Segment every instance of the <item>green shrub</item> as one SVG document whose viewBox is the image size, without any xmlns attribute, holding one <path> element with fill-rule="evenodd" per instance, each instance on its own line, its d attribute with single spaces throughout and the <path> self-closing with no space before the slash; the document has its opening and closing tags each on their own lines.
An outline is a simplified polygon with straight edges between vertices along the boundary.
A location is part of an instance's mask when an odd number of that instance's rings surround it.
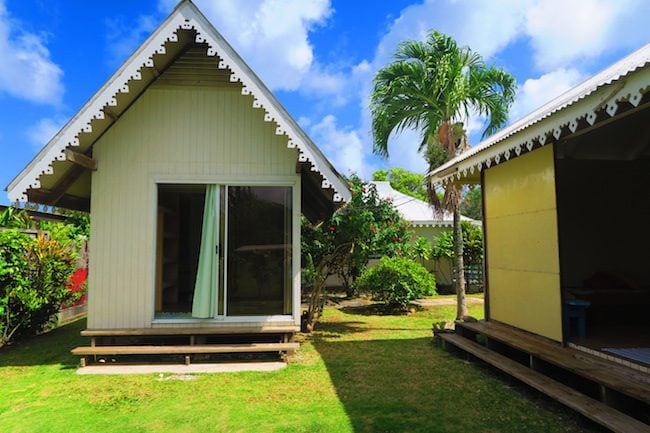
<svg viewBox="0 0 650 433">
<path fill-rule="evenodd" d="M 435 278 L 420 264 L 408 259 L 400 257 L 383 257 L 378 265 L 364 271 L 356 282 L 357 289 L 362 292 L 371 293 L 375 299 L 385 302 L 394 307 L 405 308 L 413 300 L 436 293 Z"/>
<path fill-rule="evenodd" d="M 0 347 L 14 339 L 39 333 L 50 323 L 62 304 L 73 300 L 78 294 L 71 293 L 67 287 L 68 280 L 75 268 L 74 257 L 70 248 L 55 241 L 41 237 L 34 239 L 16 230 L 0 231 Z"/>
</svg>

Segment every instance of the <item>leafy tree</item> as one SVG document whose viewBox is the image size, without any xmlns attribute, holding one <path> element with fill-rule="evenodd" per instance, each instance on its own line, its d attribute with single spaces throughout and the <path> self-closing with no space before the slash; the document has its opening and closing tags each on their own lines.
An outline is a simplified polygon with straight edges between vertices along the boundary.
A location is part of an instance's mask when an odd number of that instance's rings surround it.
<svg viewBox="0 0 650 433">
<path fill-rule="evenodd" d="M 470 187 L 465 193 L 462 200 L 461 205 L 461 210 L 462 214 L 470 218 L 477 220 L 482 220 L 482 208 L 481 189 L 479 185 L 475 185 Z"/>
<path fill-rule="evenodd" d="M 346 291 L 352 293 L 354 279 L 363 271 L 371 257 L 405 255 L 411 233 L 409 223 L 404 221 L 390 202 L 379 197 L 375 185 L 363 183 L 356 175 L 350 178 L 351 200 L 331 216 L 314 226 L 303 219 L 301 240 L 302 258 L 305 279 L 304 283 L 309 293 L 309 306 L 306 319 L 307 330 L 311 331 L 320 313 L 321 301 L 326 279 L 331 275 L 339 275 L 346 286 Z"/>
<path fill-rule="evenodd" d="M 409 196 L 422 200 L 427 200 L 427 192 L 424 180 L 424 175 L 411 172 L 399 167 L 395 167 L 385 170 L 378 170 L 373 173 L 373 180 L 378 181 L 389 181 L 392 188 Z"/>
<path fill-rule="evenodd" d="M 372 127 L 375 153 L 388 158 L 388 140 L 391 133 L 411 129 L 419 131 L 421 138 L 418 149 L 425 154 L 431 170 L 469 148 L 463 122 L 473 112 L 488 118 L 484 136 L 491 134 L 506 123 L 508 110 L 514 99 L 516 85 L 513 77 L 501 69 L 486 65 L 479 54 L 466 47 L 459 47 L 453 39 L 433 30 L 424 41 L 407 41 L 400 44 L 395 55 L 396 60 L 377 72 L 371 97 Z M 462 231 L 460 221 L 460 189 L 451 183 L 446 189 L 441 203 L 433 187 L 429 184 L 429 199 L 438 208 L 449 208 L 454 214 L 454 270 L 458 303 L 457 318 L 462 319 L 466 314 Z"/>
</svg>

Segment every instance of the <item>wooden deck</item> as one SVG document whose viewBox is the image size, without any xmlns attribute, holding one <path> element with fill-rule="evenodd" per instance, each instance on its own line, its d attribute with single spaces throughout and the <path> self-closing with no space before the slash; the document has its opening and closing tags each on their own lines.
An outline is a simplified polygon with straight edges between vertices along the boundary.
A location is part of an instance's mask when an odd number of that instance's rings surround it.
<svg viewBox="0 0 650 433">
<path fill-rule="evenodd" d="M 650 376 L 637 370 L 596 357 L 575 349 L 563 347 L 559 343 L 495 322 L 478 321 L 470 323 L 460 322 L 456 324 L 456 334 L 437 334 L 443 341 L 471 354 L 498 368 L 577 411 L 596 422 L 616 432 L 650 432 Z"/>
</svg>

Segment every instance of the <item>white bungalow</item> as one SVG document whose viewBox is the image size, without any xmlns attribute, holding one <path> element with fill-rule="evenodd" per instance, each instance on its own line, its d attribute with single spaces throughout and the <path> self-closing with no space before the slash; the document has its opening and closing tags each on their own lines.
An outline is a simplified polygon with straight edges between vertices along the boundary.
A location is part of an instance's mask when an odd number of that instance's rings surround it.
<svg viewBox="0 0 650 433">
<path fill-rule="evenodd" d="M 332 211 L 351 195 L 344 180 L 250 68 L 191 1 L 183 1 L 154 32 L 7 187 L 10 199 L 91 211 L 88 329 L 83 332 L 97 343 L 123 336 L 187 336 L 192 344 L 218 334 L 280 334 L 279 342 L 300 328 L 300 214 L 312 218 Z M 182 354 L 248 351 L 292 350 L 296 345 L 267 345 L 225 345 L 179 346 L 162 352 Z M 151 353 L 145 346 L 100 346 L 75 350 L 82 355 Z"/>
</svg>

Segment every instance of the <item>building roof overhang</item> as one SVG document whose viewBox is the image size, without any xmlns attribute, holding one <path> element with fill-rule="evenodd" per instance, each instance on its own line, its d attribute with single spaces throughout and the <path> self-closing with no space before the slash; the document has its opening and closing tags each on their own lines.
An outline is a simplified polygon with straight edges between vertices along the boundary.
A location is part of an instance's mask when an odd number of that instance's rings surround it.
<svg viewBox="0 0 650 433">
<path fill-rule="evenodd" d="M 276 135 L 286 136 L 287 147 L 297 149 L 297 168 L 309 190 L 308 199 L 315 194 L 323 195 L 311 207 L 320 211 L 333 209 L 339 204 L 350 199 L 348 184 L 258 77 L 192 2 L 183 0 L 169 16 L 11 182 L 6 188 L 10 201 L 28 201 L 88 211 L 90 203 L 90 172 L 93 168 L 92 146 L 145 91 L 177 57 L 193 44 L 207 44 L 207 55 L 215 58 L 217 67 L 228 72 L 230 83 L 240 83 L 242 95 L 252 95 L 253 107 L 264 110 L 264 121 L 274 123 Z"/>
<path fill-rule="evenodd" d="M 428 178 L 436 185 L 442 185 L 450 183 L 479 183 L 481 171 L 551 143 L 590 131 L 594 129 L 630 115 L 650 106 L 650 43 L 558 97 L 427 174 Z"/>
</svg>

